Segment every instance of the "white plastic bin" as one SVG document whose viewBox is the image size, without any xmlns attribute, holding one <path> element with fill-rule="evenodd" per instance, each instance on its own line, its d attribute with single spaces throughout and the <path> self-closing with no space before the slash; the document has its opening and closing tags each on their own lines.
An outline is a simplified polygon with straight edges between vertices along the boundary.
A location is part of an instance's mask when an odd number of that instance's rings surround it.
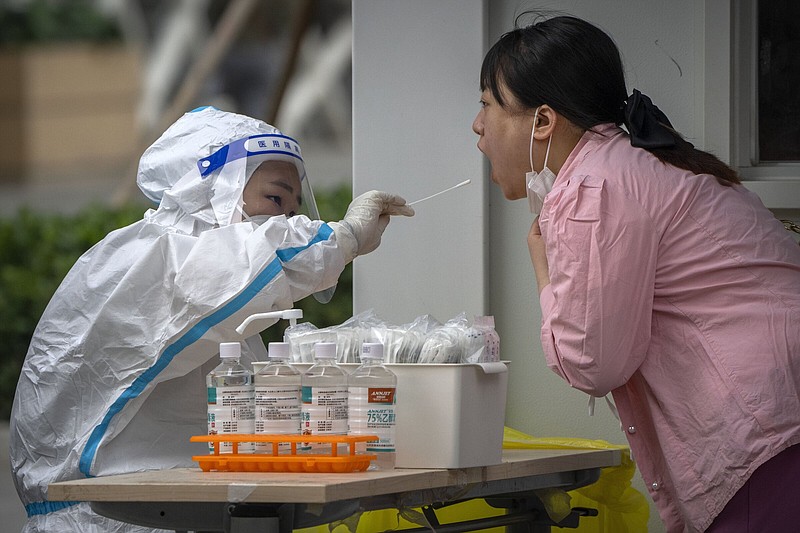
<svg viewBox="0 0 800 533">
<path fill-rule="evenodd" d="M 397 403 L 396 468 L 458 468 L 499 464 L 502 459 L 502 448 L 508 378 L 507 362 L 476 364 L 386 364 L 398 377 Z"/>
</svg>

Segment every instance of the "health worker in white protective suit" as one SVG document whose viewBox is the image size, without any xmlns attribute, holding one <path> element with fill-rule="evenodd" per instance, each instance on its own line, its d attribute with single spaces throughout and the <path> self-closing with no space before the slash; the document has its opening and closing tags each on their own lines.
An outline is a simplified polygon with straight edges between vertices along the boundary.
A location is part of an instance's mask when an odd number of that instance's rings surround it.
<svg viewBox="0 0 800 533">
<path fill-rule="evenodd" d="M 351 202 L 343 221 L 327 223 L 296 213 L 316 211 L 298 143 L 263 121 L 203 107 L 180 118 L 141 157 L 137 181 L 146 196 L 160 204 L 140 221 L 111 233 L 78 260 L 49 303 L 35 331 L 19 379 L 11 417 L 10 453 L 16 486 L 29 516 L 25 532 L 108 532 L 145 530 L 94 515 L 87 503 L 48 501 L 48 483 L 78 478 L 193 465 L 191 456 L 208 452 L 205 444 L 189 443 L 189 437 L 207 432 L 205 375 L 218 363 L 218 343 L 241 340 L 244 364 L 268 358 L 256 324 L 239 336 L 234 329 L 251 314 L 291 308 L 297 300 L 333 287 L 347 263 L 377 247 L 391 215 L 414 215 L 413 209 L 399 196 L 377 191 L 367 192 Z"/>
</svg>

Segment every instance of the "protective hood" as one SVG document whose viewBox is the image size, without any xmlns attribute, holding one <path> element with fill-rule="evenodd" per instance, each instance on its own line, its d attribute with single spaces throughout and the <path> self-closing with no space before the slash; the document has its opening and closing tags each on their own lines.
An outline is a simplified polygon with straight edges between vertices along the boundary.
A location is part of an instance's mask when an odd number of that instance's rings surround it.
<svg viewBox="0 0 800 533">
<path fill-rule="evenodd" d="M 137 178 L 138 185 L 147 198 L 159 204 L 158 209 L 149 213 L 147 218 L 174 227 L 183 232 L 196 235 L 212 227 L 222 227 L 242 220 L 242 196 L 245 185 L 260 163 L 270 160 L 288 161 L 296 165 L 301 180 L 305 212 L 312 219 L 319 219 L 311 189 L 307 178 L 299 144 L 293 139 L 284 135 L 276 128 L 260 120 L 210 107 L 203 107 L 183 115 L 156 141 L 146 150 L 140 160 Z"/>
</svg>

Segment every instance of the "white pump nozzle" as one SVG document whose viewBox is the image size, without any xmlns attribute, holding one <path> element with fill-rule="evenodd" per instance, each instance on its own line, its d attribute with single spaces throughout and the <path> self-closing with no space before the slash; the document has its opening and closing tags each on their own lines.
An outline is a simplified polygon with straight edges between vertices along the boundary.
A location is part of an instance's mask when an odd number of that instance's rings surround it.
<svg viewBox="0 0 800 533">
<path fill-rule="evenodd" d="M 251 315 L 241 324 L 236 328 L 236 332 L 241 335 L 250 324 L 254 321 L 272 319 L 284 319 L 289 320 L 291 326 L 295 326 L 297 323 L 297 319 L 303 318 L 303 313 L 302 309 L 290 309 L 288 310 L 260 313 Z"/>
</svg>

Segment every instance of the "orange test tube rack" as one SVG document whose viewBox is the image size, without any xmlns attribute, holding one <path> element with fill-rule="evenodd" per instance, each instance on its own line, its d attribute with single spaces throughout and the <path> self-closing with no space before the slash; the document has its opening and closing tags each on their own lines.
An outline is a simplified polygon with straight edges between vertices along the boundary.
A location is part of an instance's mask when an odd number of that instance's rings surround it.
<svg viewBox="0 0 800 533">
<path fill-rule="evenodd" d="M 213 442 L 214 452 L 208 455 L 200 455 L 192 457 L 204 472 L 213 471 L 282 472 L 332 473 L 367 471 L 371 461 L 378 458 L 373 454 L 356 454 L 356 446 L 358 442 L 376 441 L 380 437 L 373 435 L 294 435 L 272 434 L 216 434 L 190 437 L 190 442 Z M 272 443 L 272 454 L 256 453 L 238 454 L 238 445 L 243 442 Z M 298 443 L 330 443 L 331 454 L 298 453 L 297 447 Z M 220 445 L 223 441 L 231 443 L 232 453 L 220 453 Z M 339 455 L 338 444 L 347 444 L 350 452 L 346 455 Z M 290 451 L 281 453 L 280 444 L 290 443 Z"/>
</svg>

